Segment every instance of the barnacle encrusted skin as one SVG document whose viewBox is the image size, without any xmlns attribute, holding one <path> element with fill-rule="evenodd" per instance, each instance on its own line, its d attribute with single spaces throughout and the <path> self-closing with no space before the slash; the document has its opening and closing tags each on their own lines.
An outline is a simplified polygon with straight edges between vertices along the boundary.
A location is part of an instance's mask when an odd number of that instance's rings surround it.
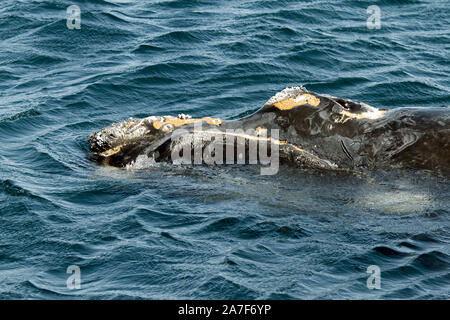
<svg viewBox="0 0 450 320">
<path fill-rule="evenodd" d="M 123 144 L 127 143 L 146 136 L 170 133 L 175 127 L 179 127 L 187 124 L 191 124 L 199 122 L 204 122 L 208 124 L 218 126 L 223 122 L 222 119 L 206 117 L 202 118 L 193 118 L 189 115 L 181 114 L 177 117 L 169 116 L 152 116 L 140 119 L 132 118 L 119 122 L 114 123 L 92 134 L 88 139 L 90 143 L 92 151 L 107 156 L 117 153 L 118 147 Z"/>
<path fill-rule="evenodd" d="M 305 87 L 301 86 L 294 86 L 292 87 L 288 87 L 272 96 L 266 103 L 266 105 L 269 105 L 289 99 L 293 99 L 300 95 L 304 93 L 308 93 L 308 91 Z"/>
<path fill-rule="evenodd" d="M 150 132 L 149 124 L 153 123 L 155 121 L 160 120 L 164 117 L 151 116 L 146 118 L 140 119 L 130 118 L 123 121 L 114 123 L 104 128 L 97 132 L 94 132 L 88 139 L 94 152 L 103 152 L 112 147 L 116 147 L 123 141 L 132 140 L 144 136 Z"/>
</svg>

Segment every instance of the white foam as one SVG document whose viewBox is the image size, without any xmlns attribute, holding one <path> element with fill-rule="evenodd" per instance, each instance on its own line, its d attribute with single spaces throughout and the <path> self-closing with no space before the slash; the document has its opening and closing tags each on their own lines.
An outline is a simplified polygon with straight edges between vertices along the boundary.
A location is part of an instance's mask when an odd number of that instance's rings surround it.
<svg viewBox="0 0 450 320">
<path fill-rule="evenodd" d="M 126 169 L 129 170 L 136 170 L 147 169 L 153 167 L 155 167 L 157 164 L 154 158 L 155 157 L 149 157 L 146 155 L 140 155 L 135 159 L 136 160 L 126 165 Z"/>
</svg>

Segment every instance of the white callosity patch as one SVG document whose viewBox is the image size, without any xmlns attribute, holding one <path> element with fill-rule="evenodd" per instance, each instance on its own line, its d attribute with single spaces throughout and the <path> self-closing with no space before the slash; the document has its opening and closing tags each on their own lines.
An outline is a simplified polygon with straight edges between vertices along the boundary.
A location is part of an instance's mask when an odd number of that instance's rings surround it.
<svg viewBox="0 0 450 320">
<path fill-rule="evenodd" d="M 386 112 L 385 110 L 381 110 L 374 107 L 368 105 L 364 103 L 361 104 L 366 108 L 364 109 L 368 110 L 362 113 L 362 114 L 364 118 L 371 119 L 376 119 L 380 118 L 384 116 Z"/>
<path fill-rule="evenodd" d="M 345 122 L 351 119 L 364 119 L 375 120 L 384 117 L 387 111 L 378 109 L 367 104 L 362 102 L 358 102 L 362 107 L 363 111 L 358 113 L 353 112 L 344 108 L 340 113 L 342 114 L 342 119 L 336 119 L 335 122 Z M 266 103 L 266 105 L 271 105 L 285 101 L 291 99 L 295 102 L 300 103 L 306 98 L 302 95 L 309 92 L 305 87 L 301 86 L 295 86 L 293 87 L 289 87 L 279 92 L 269 99 Z M 323 96 L 333 100 L 337 99 L 336 97 L 329 95 L 325 94 L 321 96 Z"/>
<path fill-rule="evenodd" d="M 343 115 L 342 119 L 335 120 L 335 122 L 345 122 L 350 119 L 363 119 L 375 120 L 384 117 L 387 111 L 385 110 L 381 110 L 377 108 L 371 106 L 363 102 L 357 101 L 352 101 L 348 99 L 349 102 L 353 102 L 357 103 L 361 105 L 363 111 L 359 113 L 355 113 L 345 109 L 346 105 L 342 106 L 342 110 L 339 112 Z M 338 98 L 334 96 L 326 94 L 322 94 L 322 96 L 326 97 L 333 100 L 337 100 Z"/>
<path fill-rule="evenodd" d="M 361 105 L 363 111 L 358 113 L 355 113 L 347 110 L 343 108 L 340 112 L 343 118 L 335 120 L 335 122 L 340 122 L 344 123 L 349 120 L 352 119 L 364 119 L 375 120 L 384 117 L 387 111 L 385 110 L 381 110 L 361 102 L 357 102 Z"/>
<path fill-rule="evenodd" d="M 308 92 L 306 88 L 302 86 L 293 86 L 295 87 L 290 87 L 286 88 L 280 92 L 279 92 L 269 99 L 266 103 L 266 105 L 269 105 L 289 99 L 294 99 L 298 97 L 300 95 Z"/>
<path fill-rule="evenodd" d="M 162 132 L 167 133 L 172 131 L 175 127 L 172 123 L 166 123 L 168 124 L 164 124 L 160 129 Z"/>
<path fill-rule="evenodd" d="M 182 113 L 178 115 L 178 118 L 184 120 L 191 119 L 192 117 L 191 115 L 187 115 Z"/>
</svg>

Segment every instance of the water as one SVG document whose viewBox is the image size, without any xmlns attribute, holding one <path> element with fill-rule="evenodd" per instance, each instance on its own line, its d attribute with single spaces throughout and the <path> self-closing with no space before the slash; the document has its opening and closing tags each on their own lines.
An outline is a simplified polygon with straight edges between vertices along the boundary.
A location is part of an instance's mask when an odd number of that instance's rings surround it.
<svg viewBox="0 0 450 320">
<path fill-rule="evenodd" d="M 283 166 L 277 176 L 260 176 L 258 166 L 241 166 L 177 168 L 166 163 L 142 171 L 128 171 L 98 166 L 88 160 L 87 135 L 113 122 L 132 117 L 186 113 L 196 117 L 209 116 L 234 119 L 257 110 L 270 96 L 287 86 L 304 85 L 311 91 L 362 100 L 377 107 L 433 106 L 450 105 L 449 55 L 450 49 L 450 2 L 446 0 L 426 1 L 287 1 L 251 0 L 209 1 L 205 0 L 141 1 L 31 1 L 2 0 L 0 12 L 0 298 L 64 299 L 77 298 L 114 298 L 327 299 L 448 299 L 450 295 L 450 182 L 428 173 L 374 172 L 360 177 L 309 172 Z M 81 30 L 69 30 L 66 25 L 66 8 L 74 3 L 81 8 Z M 369 30 L 366 25 L 368 6 L 375 4 L 381 7 L 381 29 Z M 69 290 L 66 285 L 68 265 L 81 267 L 81 290 Z M 369 265 L 378 265 L 381 271 L 381 290 L 369 290 L 366 285 Z"/>
</svg>

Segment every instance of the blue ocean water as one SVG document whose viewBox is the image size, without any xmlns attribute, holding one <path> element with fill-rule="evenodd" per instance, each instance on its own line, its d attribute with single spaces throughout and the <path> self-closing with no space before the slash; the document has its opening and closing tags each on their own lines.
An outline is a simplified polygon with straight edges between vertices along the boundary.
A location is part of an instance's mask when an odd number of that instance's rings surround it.
<svg viewBox="0 0 450 320">
<path fill-rule="evenodd" d="M 0 11 L 0 299 L 370 299 L 450 299 L 450 181 L 426 173 L 378 172 L 362 176 L 333 175 L 284 167 L 274 176 L 260 176 L 258 166 L 177 167 L 165 163 L 146 170 L 130 171 L 98 166 L 88 160 L 87 136 L 112 122 L 132 117 L 186 114 L 234 119 L 254 112 L 272 95 L 290 85 L 304 85 L 311 91 L 362 100 L 376 107 L 433 106 L 450 105 L 450 2 L 446 0 L 310 1 L 288 0 L 187 0 L 133 1 L 1 0 Z M 81 9 L 81 29 L 68 29 L 66 8 L 76 4 Z M 81 269 L 81 290 L 67 288 L 67 268 L 73 264 Z M 381 29 L 367 28 L 367 8 L 373 4 L 381 8 Z M 377 265 L 381 272 L 381 289 L 367 289 L 367 267 Z"/>
</svg>

